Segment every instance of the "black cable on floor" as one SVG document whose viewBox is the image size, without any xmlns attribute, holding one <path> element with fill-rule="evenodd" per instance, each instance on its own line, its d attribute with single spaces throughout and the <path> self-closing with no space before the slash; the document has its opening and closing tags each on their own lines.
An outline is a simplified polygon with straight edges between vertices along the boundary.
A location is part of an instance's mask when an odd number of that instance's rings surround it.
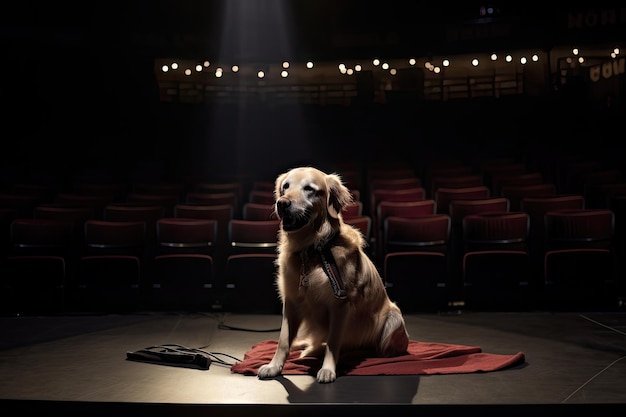
<svg viewBox="0 0 626 417">
<path fill-rule="evenodd" d="M 271 332 L 275 332 L 280 331 L 280 327 L 278 328 L 262 329 L 255 329 L 239 327 L 228 325 L 224 323 L 225 313 L 221 313 L 217 314 L 211 314 L 207 316 L 215 319 L 219 321 L 218 325 L 218 329 L 225 330 L 245 331 L 252 332 L 258 332 L 262 333 Z"/>
<path fill-rule="evenodd" d="M 218 324 L 218 329 L 225 330 L 250 331 L 248 332 L 273 332 L 280 331 L 280 328 L 266 329 L 256 329 L 244 328 L 227 325 L 222 322 Z"/>
<path fill-rule="evenodd" d="M 192 366 L 204 369 L 208 369 L 212 363 L 230 367 L 236 362 L 240 362 L 240 359 L 231 355 L 219 352 L 210 352 L 206 351 L 201 348 L 189 348 L 185 346 L 177 344 L 163 344 L 150 346 L 133 352 L 127 352 L 127 359 L 137 361 L 175 365 L 182 366 Z M 235 362 L 228 361 L 223 357 L 233 359 Z"/>
</svg>

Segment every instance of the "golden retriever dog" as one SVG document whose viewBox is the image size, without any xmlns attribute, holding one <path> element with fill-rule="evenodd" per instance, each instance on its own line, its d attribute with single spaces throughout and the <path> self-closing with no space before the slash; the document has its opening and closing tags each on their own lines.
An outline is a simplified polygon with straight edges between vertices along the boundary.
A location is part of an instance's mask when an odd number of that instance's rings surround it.
<svg viewBox="0 0 626 417">
<path fill-rule="evenodd" d="M 353 199 L 338 173 L 327 174 L 313 167 L 298 167 L 279 175 L 275 182 L 275 212 L 281 224 L 278 236 L 277 287 L 282 303 L 282 321 L 276 351 L 271 361 L 259 368 L 257 375 L 261 380 L 279 376 L 291 350 L 302 349 L 301 356 L 323 357 L 323 363 L 315 379 L 320 383 L 330 383 L 336 380 L 336 368 L 341 352 L 358 349 L 374 350 L 384 358 L 406 353 L 409 341 L 403 316 L 398 306 L 388 298 L 383 281 L 376 268 L 364 250 L 367 243 L 359 230 L 343 221 L 342 211 Z"/>
</svg>

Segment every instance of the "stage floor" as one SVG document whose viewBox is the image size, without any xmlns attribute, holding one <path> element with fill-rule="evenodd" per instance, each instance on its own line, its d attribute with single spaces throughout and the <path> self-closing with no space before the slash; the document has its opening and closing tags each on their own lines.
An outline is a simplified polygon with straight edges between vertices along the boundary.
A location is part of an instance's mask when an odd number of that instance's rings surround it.
<svg viewBox="0 0 626 417">
<path fill-rule="evenodd" d="M 626 404 L 626 312 L 469 312 L 440 314 L 406 314 L 405 319 L 412 340 L 480 346 L 484 352 L 504 354 L 525 353 L 526 364 L 493 372 L 465 374 L 400 376 L 341 376 L 333 384 L 319 384 L 310 376 L 286 376 L 271 380 L 259 380 L 255 377 L 232 373 L 229 366 L 214 361 L 207 370 L 126 360 L 126 353 L 155 345 L 176 344 L 213 353 L 231 363 L 260 341 L 277 338 L 281 318 L 276 315 L 258 315 L 198 313 L 140 313 L 125 315 L 83 315 L 40 317 L 1 317 L 0 368 L 0 398 L 3 408 L 37 412 L 60 411 L 69 414 L 109 415 L 124 412 L 155 415 L 207 415 L 207 408 L 238 416 L 260 408 L 272 415 L 310 415 L 343 410 L 344 406 L 361 407 L 360 415 L 388 414 L 417 415 L 421 405 L 428 415 L 458 415 L 458 407 L 482 406 L 483 414 L 529 415 L 540 407 L 556 414 L 581 415 L 601 411 L 606 416 L 610 409 L 623 414 Z"/>
</svg>

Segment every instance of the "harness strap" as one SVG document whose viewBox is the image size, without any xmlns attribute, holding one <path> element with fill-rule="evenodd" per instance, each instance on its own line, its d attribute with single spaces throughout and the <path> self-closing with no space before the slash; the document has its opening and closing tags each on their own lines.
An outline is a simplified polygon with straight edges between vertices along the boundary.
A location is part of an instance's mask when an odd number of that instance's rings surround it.
<svg viewBox="0 0 626 417">
<path fill-rule="evenodd" d="M 342 278 L 340 274 L 334 258 L 330 249 L 330 245 L 326 245 L 318 251 L 322 261 L 322 265 L 325 272 L 328 277 L 335 296 L 335 297 L 339 299 L 343 299 L 347 298 L 347 295 Z"/>
</svg>

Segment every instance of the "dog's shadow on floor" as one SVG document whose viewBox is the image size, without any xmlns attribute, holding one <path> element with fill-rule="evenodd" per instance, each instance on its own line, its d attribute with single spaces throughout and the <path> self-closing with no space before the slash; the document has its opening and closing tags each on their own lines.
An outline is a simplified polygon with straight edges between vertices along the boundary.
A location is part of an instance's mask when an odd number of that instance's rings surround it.
<svg viewBox="0 0 626 417">
<path fill-rule="evenodd" d="M 339 376 L 335 382 L 326 384 L 319 383 L 314 380 L 304 389 L 300 388 L 292 381 L 284 376 L 277 377 L 276 381 L 281 382 L 288 394 L 289 403 L 385 403 L 410 404 L 418 391 L 419 383 L 419 376 L 415 375 L 401 376 L 386 376 Z"/>
</svg>

